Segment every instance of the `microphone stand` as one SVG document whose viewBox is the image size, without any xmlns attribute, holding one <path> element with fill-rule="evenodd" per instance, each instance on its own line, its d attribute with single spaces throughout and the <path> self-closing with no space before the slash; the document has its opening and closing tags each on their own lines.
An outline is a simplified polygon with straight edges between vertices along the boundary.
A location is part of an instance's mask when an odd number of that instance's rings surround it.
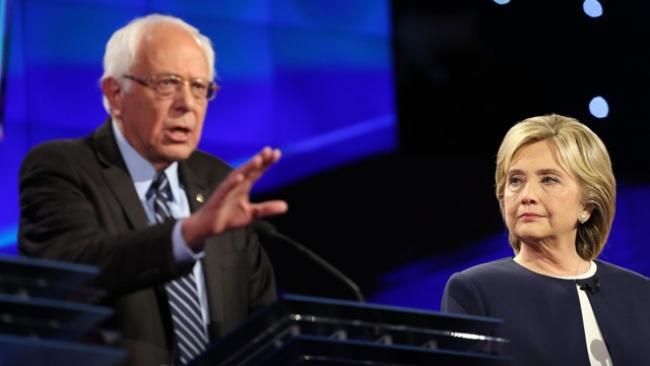
<svg viewBox="0 0 650 366">
<path fill-rule="evenodd" d="M 349 278 L 333 265 L 308 248 L 289 237 L 277 231 L 275 227 L 266 221 L 256 220 L 252 224 L 254 231 L 261 236 L 282 241 L 290 245 L 308 257 L 348 286 L 354 292 L 356 299 L 360 302 L 365 302 L 365 299 L 356 283 Z"/>
</svg>

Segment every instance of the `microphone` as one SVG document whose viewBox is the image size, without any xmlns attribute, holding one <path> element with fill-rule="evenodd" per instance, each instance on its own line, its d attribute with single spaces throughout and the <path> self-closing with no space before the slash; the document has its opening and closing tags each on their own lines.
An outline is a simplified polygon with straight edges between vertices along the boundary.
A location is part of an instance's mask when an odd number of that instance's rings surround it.
<svg viewBox="0 0 650 366">
<path fill-rule="evenodd" d="M 252 227 L 257 234 L 262 237 L 281 241 L 290 245 L 308 257 L 329 273 L 333 275 L 348 286 L 354 293 L 359 302 L 365 302 L 365 299 L 357 285 L 352 280 L 331 264 L 321 257 L 303 245 L 276 230 L 274 226 L 268 222 L 260 220 L 256 220 L 251 223 Z"/>
<path fill-rule="evenodd" d="M 592 295 L 596 295 L 599 292 L 600 288 L 600 283 L 598 278 L 595 274 L 591 279 L 591 284 L 588 282 L 576 281 L 579 286 L 580 290 L 591 293 Z"/>
</svg>

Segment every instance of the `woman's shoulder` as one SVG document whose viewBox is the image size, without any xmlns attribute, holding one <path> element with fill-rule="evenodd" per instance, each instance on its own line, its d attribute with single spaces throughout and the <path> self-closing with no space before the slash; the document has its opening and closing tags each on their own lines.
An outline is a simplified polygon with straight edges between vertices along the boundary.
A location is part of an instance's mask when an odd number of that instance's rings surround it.
<svg viewBox="0 0 650 366">
<path fill-rule="evenodd" d="M 458 287 L 480 289 L 489 292 L 496 292 L 501 293 L 502 290 L 510 290 L 525 287 L 531 282 L 535 282 L 535 278 L 528 273 L 510 257 L 500 259 L 475 265 L 459 272 L 454 273 L 449 279 L 446 286 L 451 288 Z"/>
<path fill-rule="evenodd" d="M 642 274 L 606 261 L 598 259 L 595 260 L 597 267 L 597 272 L 596 274 L 601 282 L 604 278 L 611 281 L 624 281 L 628 285 L 636 284 L 642 286 L 650 287 L 650 279 Z"/>
<path fill-rule="evenodd" d="M 512 258 L 508 257 L 476 265 L 453 274 L 447 282 L 441 304 L 443 311 L 457 312 L 478 315 L 488 315 L 486 308 L 500 308 L 502 303 L 508 303 L 513 296 L 529 291 L 528 280 L 523 276 L 520 267 Z"/>
<path fill-rule="evenodd" d="M 504 276 L 511 276 L 517 272 L 519 267 L 514 261 L 512 257 L 508 257 L 500 259 L 475 265 L 457 273 L 462 277 L 471 278 L 487 278 Z"/>
</svg>

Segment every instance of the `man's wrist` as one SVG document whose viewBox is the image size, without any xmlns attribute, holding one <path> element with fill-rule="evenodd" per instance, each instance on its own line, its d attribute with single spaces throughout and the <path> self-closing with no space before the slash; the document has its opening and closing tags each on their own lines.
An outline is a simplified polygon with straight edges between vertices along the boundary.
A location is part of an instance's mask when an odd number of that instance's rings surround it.
<svg viewBox="0 0 650 366">
<path fill-rule="evenodd" d="M 191 245 L 186 239 L 183 234 L 183 227 L 188 218 L 177 221 L 177 222 L 174 226 L 172 234 L 172 241 L 174 257 L 177 262 L 185 262 L 197 260 L 203 257 L 203 243 Z"/>
<path fill-rule="evenodd" d="M 202 233 L 202 228 L 196 215 L 195 214 L 182 220 L 180 231 L 185 242 L 187 247 L 195 252 L 199 252 L 203 250 L 204 241 L 208 236 Z"/>
</svg>

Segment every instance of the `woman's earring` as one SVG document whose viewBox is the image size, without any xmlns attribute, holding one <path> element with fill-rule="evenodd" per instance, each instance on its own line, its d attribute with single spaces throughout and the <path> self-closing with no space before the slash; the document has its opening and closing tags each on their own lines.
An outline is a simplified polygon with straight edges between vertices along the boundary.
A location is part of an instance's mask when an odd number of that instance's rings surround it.
<svg viewBox="0 0 650 366">
<path fill-rule="evenodd" d="M 588 221 L 589 217 L 588 213 L 587 213 L 583 211 L 579 214 L 578 221 L 581 223 L 579 224 L 583 224 Z"/>
</svg>

